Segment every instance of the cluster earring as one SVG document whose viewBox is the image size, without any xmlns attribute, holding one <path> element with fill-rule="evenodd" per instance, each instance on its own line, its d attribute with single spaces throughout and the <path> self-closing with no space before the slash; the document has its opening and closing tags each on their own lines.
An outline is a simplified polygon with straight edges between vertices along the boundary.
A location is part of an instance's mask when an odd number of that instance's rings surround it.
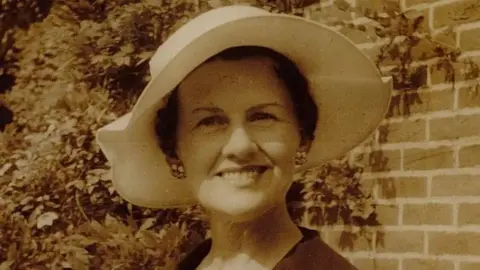
<svg viewBox="0 0 480 270">
<path fill-rule="evenodd" d="M 297 151 L 295 158 L 295 165 L 298 166 L 302 165 L 306 162 L 307 158 L 307 152 L 303 151 Z"/>
<path fill-rule="evenodd" d="M 172 164 L 171 166 L 170 164 L 171 174 L 178 179 L 184 179 L 186 176 L 185 171 L 183 165 L 179 164 Z"/>
</svg>

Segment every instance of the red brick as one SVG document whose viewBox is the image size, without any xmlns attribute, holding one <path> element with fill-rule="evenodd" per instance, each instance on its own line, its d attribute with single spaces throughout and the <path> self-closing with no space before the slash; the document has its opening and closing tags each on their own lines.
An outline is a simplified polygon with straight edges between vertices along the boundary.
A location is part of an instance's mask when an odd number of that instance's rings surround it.
<svg viewBox="0 0 480 270">
<path fill-rule="evenodd" d="M 373 0 L 375 1 L 367 0 L 357 0 L 357 8 L 355 9 L 357 17 L 361 17 L 365 15 L 367 11 L 372 11 L 383 12 L 384 10 L 383 6 L 383 2 L 387 2 L 384 0 Z M 423 17 L 423 21 L 422 21 L 417 30 L 420 32 L 428 32 L 429 28 L 429 21 L 430 16 L 428 8 L 424 8 L 420 9 L 416 8 L 415 10 L 421 13 Z M 413 27 L 414 20 L 410 19 L 409 21 L 410 27 Z M 387 0 L 387 1 L 399 3 L 399 0 Z M 409 0 L 414 1 L 416 0 Z M 434 1 L 436 0 L 431 0 Z"/>
<path fill-rule="evenodd" d="M 398 265 L 399 263 L 397 259 L 388 259 L 372 258 L 370 259 L 358 259 L 354 260 L 353 264 L 359 269 L 357 270 L 363 270 L 382 269 L 398 269 Z"/>
<path fill-rule="evenodd" d="M 422 66 L 414 67 L 410 68 L 409 74 L 410 84 L 402 85 L 398 80 L 398 75 L 399 73 L 397 69 L 393 69 L 385 71 L 386 76 L 391 76 L 393 79 L 393 85 L 394 89 L 399 90 L 403 90 L 400 92 L 404 92 L 404 90 L 417 90 L 425 87 L 428 83 L 428 65 L 420 65 Z M 413 101 L 420 101 L 412 98 L 417 96 L 410 94 L 407 95 L 401 95 L 401 100 L 400 98 L 401 104 L 397 102 L 399 104 L 391 104 L 394 105 L 398 105 L 407 106 L 413 104 Z M 405 109 L 405 115 L 407 112 Z"/>
<path fill-rule="evenodd" d="M 376 207 L 377 221 L 382 225 L 398 225 L 398 223 L 399 209 L 397 205 L 377 205 Z"/>
<path fill-rule="evenodd" d="M 471 146 L 466 146 L 461 148 L 459 154 L 459 159 L 460 167 L 479 167 L 480 165 L 480 145 L 469 145 Z M 478 123 L 477 126 L 480 126 Z"/>
<path fill-rule="evenodd" d="M 445 26 L 457 25 L 460 24 L 480 20 L 480 14 L 478 11 L 478 0 L 465 0 L 457 2 L 450 3 L 446 3 L 442 5 L 434 7 L 433 14 L 433 28 L 439 28 Z"/>
<path fill-rule="evenodd" d="M 459 89 L 458 98 L 458 107 L 461 108 L 471 108 L 480 107 L 480 91 L 476 91 L 469 87 L 467 88 L 463 88 Z"/>
<path fill-rule="evenodd" d="M 446 29 L 448 30 L 440 31 L 432 35 L 433 40 L 437 42 L 440 42 L 447 45 L 451 46 L 451 48 L 455 48 L 457 45 L 457 40 L 456 35 L 457 37 L 457 33 L 455 30 L 451 29 Z"/>
<path fill-rule="evenodd" d="M 480 48 L 480 28 L 472 28 L 474 29 L 469 29 L 463 30 L 459 33 L 460 37 L 460 48 L 462 51 L 479 50 Z"/>
<path fill-rule="evenodd" d="M 383 12 L 384 0 L 357 0 L 357 4 L 355 4 L 363 10 L 368 8 L 368 9 L 377 11 L 378 12 Z"/>
<path fill-rule="evenodd" d="M 477 204 L 461 204 L 459 205 L 458 214 L 458 221 L 459 225 L 480 225 L 480 203 L 475 203 Z"/>
<path fill-rule="evenodd" d="M 435 2 L 437 0 L 405 0 L 405 7 L 407 8 L 415 5 L 422 4 L 426 4 Z"/>
<path fill-rule="evenodd" d="M 387 231 L 383 232 L 377 232 L 377 242 L 376 251 L 380 253 L 385 252 L 389 253 L 392 252 L 400 252 L 398 253 L 407 252 L 423 252 L 424 244 L 424 233 L 417 231 Z"/>
<path fill-rule="evenodd" d="M 452 270 L 456 267 L 454 267 L 454 263 L 452 261 L 442 260 L 419 259 L 405 259 L 403 262 L 403 269 L 425 270 L 435 270 L 439 269 L 446 270 Z"/>
<path fill-rule="evenodd" d="M 454 255 L 480 255 L 480 233 L 472 232 L 461 232 L 457 233 L 445 232 L 429 232 L 429 253 L 435 255 L 449 254 Z"/>
<path fill-rule="evenodd" d="M 365 179 L 361 179 L 361 186 L 359 187 L 364 194 L 372 194 L 377 184 L 377 180 L 375 179 L 363 178 Z"/>
<path fill-rule="evenodd" d="M 347 37 L 352 41 L 357 44 L 369 43 L 375 41 L 375 40 L 370 37 L 366 32 L 359 30 L 347 27 L 344 27 L 338 31 Z"/>
<path fill-rule="evenodd" d="M 437 56 L 438 55 L 434 52 L 435 46 L 435 44 L 430 41 L 426 39 L 420 39 L 416 45 L 412 47 L 411 53 L 411 57 L 413 61 L 420 61 L 424 60 L 431 59 Z M 437 38 L 443 37 L 444 36 L 439 36 L 439 34 L 437 34 Z"/>
<path fill-rule="evenodd" d="M 441 176 L 437 176 L 433 177 L 432 182 L 431 191 L 431 195 L 435 197 L 438 196 L 480 196 L 480 175 L 445 175 Z"/>
<path fill-rule="evenodd" d="M 439 118 L 430 120 L 430 140 L 450 140 L 473 136 L 478 136 L 480 133 L 480 114 L 476 115 L 460 115 L 453 117 L 443 118 Z"/>
<path fill-rule="evenodd" d="M 376 172 L 385 171 L 398 170 L 400 169 L 401 155 L 400 150 L 385 150 L 383 151 L 374 151 L 366 153 L 363 158 L 364 159 L 359 161 L 362 162 L 366 165 L 365 172 Z"/>
<path fill-rule="evenodd" d="M 453 209 L 452 205 L 448 204 L 435 204 L 408 204 L 404 205 L 403 214 L 403 224 L 408 225 L 451 225 L 453 222 L 452 217 L 453 219 Z"/>
<path fill-rule="evenodd" d="M 477 263 L 473 262 L 461 262 L 460 265 L 460 270 L 476 270 L 480 269 L 480 264 L 478 261 Z"/>
<path fill-rule="evenodd" d="M 339 9 L 334 5 L 329 5 L 331 6 L 326 6 L 319 9 L 315 10 L 310 13 L 310 20 L 321 22 L 346 21 L 348 21 L 352 20 L 352 16 L 350 12 L 348 11 L 343 11 Z"/>
<path fill-rule="evenodd" d="M 425 141 L 426 137 L 426 121 L 422 119 L 416 120 L 407 120 L 397 123 L 393 123 L 381 126 L 379 130 L 381 131 L 380 142 L 383 143 L 413 142 Z"/>
<path fill-rule="evenodd" d="M 446 69 L 442 66 L 437 66 L 437 64 L 432 64 L 429 68 L 430 74 L 430 82 L 432 85 L 439 84 L 447 83 L 451 84 L 451 82 L 447 80 L 451 79 L 450 78 L 446 76 L 448 75 Z M 459 61 L 460 62 L 454 62 L 452 63 L 453 69 L 455 76 L 456 81 L 460 81 L 463 77 L 461 71 L 461 70 L 464 66 L 464 64 Z"/>
<path fill-rule="evenodd" d="M 364 237 L 360 237 L 347 233 L 349 232 L 329 231 L 328 243 L 332 248 L 338 252 L 351 251 L 372 251 L 372 243 Z"/>
<path fill-rule="evenodd" d="M 378 183 L 379 187 L 378 191 L 380 199 L 381 198 L 389 199 L 394 198 L 410 198 L 415 197 L 419 198 L 424 197 L 427 195 L 426 177 L 400 177 L 398 178 L 386 178 L 378 179 Z"/>
<path fill-rule="evenodd" d="M 404 152 L 404 170 L 427 170 L 445 168 L 453 168 L 453 152 L 451 148 L 447 147 L 438 147 L 440 148 L 420 149 L 415 148 L 411 149 L 406 149 Z"/>
<path fill-rule="evenodd" d="M 392 111 L 391 116 L 402 116 L 412 114 L 424 114 L 437 111 L 443 111 L 452 110 L 454 105 L 454 92 L 450 90 L 443 90 L 441 91 L 428 91 L 415 92 L 406 94 L 392 98 L 391 109 Z"/>
</svg>

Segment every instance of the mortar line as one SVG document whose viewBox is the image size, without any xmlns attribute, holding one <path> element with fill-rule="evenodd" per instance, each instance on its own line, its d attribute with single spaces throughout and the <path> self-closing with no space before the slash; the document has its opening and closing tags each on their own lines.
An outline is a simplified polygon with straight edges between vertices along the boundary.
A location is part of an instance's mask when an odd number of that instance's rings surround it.
<svg viewBox="0 0 480 270">
<path fill-rule="evenodd" d="M 425 125 L 425 139 L 427 142 L 430 141 L 430 121 L 431 121 L 430 119 L 426 119 L 425 122 L 426 122 Z"/>
<path fill-rule="evenodd" d="M 459 106 L 459 93 L 460 89 L 459 87 L 455 87 L 454 92 L 454 99 L 453 110 L 458 110 Z"/>
<path fill-rule="evenodd" d="M 433 176 L 429 175 L 431 176 L 427 176 L 426 181 L 427 181 L 426 184 L 427 193 L 426 196 L 427 198 L 431 198 L 432 196 L 432 186 Z"/>
<path fill-rule="evenodd" d="M 458 227 L 458 210 L 459 206 L 458 203 L 454 203 L 452 206 L 452 225 L 456 227 Z"/>
<path fill-rule="evenodd" d="M 425 230 L 424 233 L 424 254 L 427 255 L 429 254 L 429 236 L 427 232 Z"/>
<path fill-rule="evenodd" d="M 398 220 L 399 226 L 402 226 L 403 225 L 403 221 L 404 205 L 402 202 L 400 205 L 399 203 L 399 207 Z"/>
<path fill-rule="evenodd" d="M 460 147 L 462 146 L 458 145 L 454 145 L 452 148 L 453 160 L 453 167 L 456 168 L 460 168 L 460 162 L 459 157 Z"/>
</svg>

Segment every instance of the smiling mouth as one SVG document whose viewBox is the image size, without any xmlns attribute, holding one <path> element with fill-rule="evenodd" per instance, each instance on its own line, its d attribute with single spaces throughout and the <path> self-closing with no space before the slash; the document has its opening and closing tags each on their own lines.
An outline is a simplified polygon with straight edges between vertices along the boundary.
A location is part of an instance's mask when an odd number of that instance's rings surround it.
<svg viewBox="0 0 480 270">
<path fill-rule="evenodd" d="M 216 174 L 216 176 L 221 176 L 219 177 L 228 176 L 235 176 L 242 175 L 253 176 L 261 174 L 267 170 L 269 168 L 265 166 L 248 166 L 250 167 L 240 168 L 242 169 L 229 170 L 222 172 Z"/>
<path fill-rule="evenodd" d="M 223 180 L 221 181 L 225 181 L 231 185 L 240 188 L 245 188 L 250 187 L 254 185 L 260 180 L 262 175 L 269 168 L 264 166 L 250 166 L 239 169 L 227 170 L 215 175 Z"/>
</svg>

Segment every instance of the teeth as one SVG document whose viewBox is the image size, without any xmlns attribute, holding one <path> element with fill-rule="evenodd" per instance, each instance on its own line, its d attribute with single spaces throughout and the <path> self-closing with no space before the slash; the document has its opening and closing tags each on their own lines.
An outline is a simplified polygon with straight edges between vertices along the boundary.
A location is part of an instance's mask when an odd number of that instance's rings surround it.
<svg viewBox="0 0 480 270">
<path fill-rule="evenodd" d="M 247 185 L 252 183 L 257 180 L 260 175 L 260 173 L 256 171 L 248 170 L 250 171 L 233 172 L 229 172 L 223 173 L 222 177 L 229 182 L 236 185 Z"/>
<path fill-rule="evenodd" d="M 223 173 L 223 176 L 226 177 L 226 176 L 230 177 L 234 177 L 245 176 L 245 175 L 249 177 L 253 177 L 261 173 L 257 172 L 259 171 L 253 170 L 248 170 L 250 171 L 233 172 L 227 172 Z"/>
<path fill-rule="evenodd" d="M 255 171 L 243 171 L 241 172 L 229 172 L 223 173 L 223 177 L 229 177 L 227 178 L 236 177 L 254 177 L 259 175 L 259 173 Z"/>
</svg>

